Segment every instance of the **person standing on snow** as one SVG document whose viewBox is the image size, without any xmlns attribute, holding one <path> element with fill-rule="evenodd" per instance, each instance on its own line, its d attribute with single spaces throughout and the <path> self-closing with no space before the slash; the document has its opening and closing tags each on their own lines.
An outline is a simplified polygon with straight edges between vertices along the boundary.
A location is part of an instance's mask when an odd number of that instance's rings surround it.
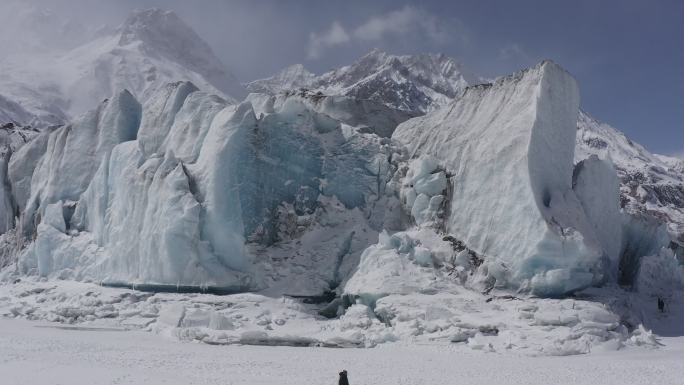
<svg viewBox="0 0 684 385">
<path fill-rule="evenodd" d="M 339 380 L 338 385 L 349 385 L 349 383 L 347 377 L 347 372 L 348 371 L 344 370 L 343 371 L 339 373 Z"/>
</svg>

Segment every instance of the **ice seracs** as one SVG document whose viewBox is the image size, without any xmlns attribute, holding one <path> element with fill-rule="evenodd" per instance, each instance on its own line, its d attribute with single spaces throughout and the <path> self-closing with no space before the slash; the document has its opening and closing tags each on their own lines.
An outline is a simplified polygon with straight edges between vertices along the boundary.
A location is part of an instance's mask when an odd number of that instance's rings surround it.
<svg viewBox="0 0 684 385">
<path fill-rule="evenodd" d="M 0 280 L 23 279 L 33 305 L 0 296 L 0 312 L 67 322 L 98 322 L 104 318 L 210 343 L 248 343 L 332 346 L 369 346 L 395 340 L 448 341 L 488 352 L 519 348 L 545 354 L 577 354 L 606 343 L 615 348 L 652 338 L 646 331 L 630 332 L 642 316 L 607 297 L 643 301 L 669 288 L 680 288 L 682 280 L 677 258 L 677 183 L 682 164 L 652 155 L 578 111 L 579 91 L 573 77 L 551 61 L 481 86 L 454 61 L 441 55 L 395 56 L 375 51 L 353 64 L 317 77 L 297 65 L 275 77 L 248 84 L 251 93 L 241 103 L 220 89 L 220 67 L 206 46 L 191 47 L 196 39 L 171 13 L 154 10 L 135 13 L 125 24 L 81 52 L 63 59 L 117 66 L 113 77 L 90 78 L 87 71 L 77 74 L 71 108 L 109 90 L 126 86 L 64 126 L 44 127 L 40 133 L 14 124 L 0 132 L 3 161 L 0 165 L 0 270 Z M 61 295 L 34 293 L 32 285 L 50 284 L 60 278 L 157 291 L 213 291 L 230 297 L 143 294 L 152 302 L 132 306 L 137 313 L 80 294 L 74 296 L 78 311 L 64 306 Z M 7 102 L 6 110 L 21 118 L 22 110 Z M 103 296 L 121 289 L 101 288 L 93 292 Z M 223 308 L 226 300 L 241 304 Z"/>
<path fill-rule="evenodd" d="M 450 193 L 444 230 L 485 258 L 486 263 L 497 261 L 504 264 L 506 276 L 495 277 L 500 281 L 532 286 L 533 291 L 546 294 L 558 294 L 599 282 L 603 279 L 601 264 L 607 253 L 594 232 L 590 230 L 590 223 L 572 187 L 574 148 L 579 95 L 576 83 L 569 74 L 552 62 L 545 62 L 532 69 L 498 80 L 492 85 L 470 87 L 449 106 L 399 125 L 392 138 L 406 146 L 412 157 L 431 156 L 438 160 L 449 175 Z M 553 288 L 551 283 L 556 277 L 561 286 Z M 609 244 L 612 252 L 617 245 Z"/>
<path fill-rule="evenodd" d="M 600 159 L 597 155 L 593 155 L 581 161 L 576 165 L 573 174 L 573 190 L 581 204 L 588 221 L 612 266 L 609 270 L 611 274 L 615 274 L 622 250 L 623 229 L 619 224 L 623 221 L 619 203 L 619 182 L 615 168 L 610 159 Z"/>
<path fill-rule="evenodd" d="M 288 294 L 315 295 L 340 284 L 358 260 L 358 256 L 385 224 L 384 206 L 392 199 L 384 195 L 384 186 L 392 175 L 389 160 L 391 122 L 404 116 L 381 105 L 375 106 L 375 117 L 366 119 L 359 113 L 374 103 L 302 94 L 267 96 L 258 118 L 250 101 L 236 105 L 198 89 L 188 81 L 169 84 L 141 106 L 127 91 L 49 135 L 44 153 L 33 173 L 30 197 L 21 215 L 24 235 L 37 238 L 19 260 L 22 271 L 46 275 L 98 280 L 111 284 L 180 285 L 192 287 L 212 287 L 235 291 L 256 290 L 306 276 L 301 285 L 288 285 Z M 53 166 L 69 164 L 74 173 L 61 178 Z M 264 99 L 254 94 L 249 100 Z"/>
<path fill-rule="evenodd" d="M 264 289 L 287 294 L 314 295 L 333 289 L 371 298 L 414 291 L 401 287 L 407 275 L 418 279 L 414 287 L 448 288 L 454 282 L 434 284 L 434 276 L 448 267 L 457 273 L 453 281 L 488 291 L 495 287 L 555 296 L 616 280 L 628 273 L 635 278 L 642 253 L 658 254 L 665 241 L 645 222 L 623 215 L 618 204 L 618 180 L 609 157 L 590 157 L 574 165 L 579 96 L 575 80 L 555 63 L 547 62 L 489 84 L 466 88 L 451 104 L 418 118 L 376 102 L 303 90 L 288 91 L 274 95 L 252 93 L 241 105 L 203 91 L 188 81 L 166 84 L 141 105 L 132 94 L 125 91 L 70 124 L 40 137 L 20 150 L 9 166 L 10 196 L 18 209 L 22 234 L 37 241 L 21 257 L 22 270 L 48 276 L 69 275 L 117 284 L 177 285 L 242 290 Z M 627 232 L 643 234 L 643 241 L 629 244 Z"/>
<path fill-rule="evenodd" d="M 31 181 L 31 194 L 27 202 L 21 201 L 17 204 L 26 207 L 22 220 L 23 231 L 30 234 L 37 225 L 47 206 L 58 201 L 68 201 L 75 202 L 87 188 L 100 163 L 109 153 L 116 144 L 134 139 L 137 135 L 141 111 L 140 105 L 128 91 L 122 91 L 110 100 L 105 101 L 100 107 L 83 115 L 73 123 L 60 128 L 50 133 L 44 153 L 36 166 Z M 33 155 L 26 151 L 25 155 Z M 30 158 L 24 161 L 31 162 Z"/>
<path fill-rule="evenodd" d="M 591 117 L 586 112 L 580 112 L 578 126 L 576 162 L 594 155 L 610 158 L 618 173 L 620 184 L 620 206 L 627 213 L 651 222 L 665 225 L 674 244 L 678 246 L 680 255 L 684 250 L 684 185 L 684 164 L 681 160 L 653 154 L 637 143 L 632 141 L 616 129 Z"/>
</svg>

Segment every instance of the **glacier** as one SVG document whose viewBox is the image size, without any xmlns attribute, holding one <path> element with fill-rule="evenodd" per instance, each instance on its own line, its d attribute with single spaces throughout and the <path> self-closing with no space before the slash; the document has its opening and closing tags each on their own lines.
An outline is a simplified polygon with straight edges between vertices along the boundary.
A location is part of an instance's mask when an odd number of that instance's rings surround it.
<svg viewBox="0 0 684 385">
<path fill-rule="evenodd" d="M 535 68 L 497 81 L 493 85 L 470 87 L 450 106 L 399 125 L 392 137 L 405 145 L 412 156 L 430 155 L 440 160 L 450 178 L 451 190 L 445 230 L 491 263 L 502 263 L 507 274 L 496 279 L 530 286 L 531 291 L 546 295 L 562 293 L 601 282 L 605 271 L 601 266 L 609 256 L 600 241 L 605 241 L 612 252 L 617 247 L 614 240 L 599 239 L 591 228 L 591 222 L 572 186 L 574 148 L 579 95 L 574 79 L 558 66 L 550 62 L 544 62 Z M 561 276 L 561 287 L 550 287 L 549 281 L 558 281 Z M 613 198 L 617 203 L 617 190 Z M 609 225 L 619 226 L 619 222 Z"/>
<path fill-rule="evenodd" d="M 370 213 L 382 211 L 384 185 L 389 177 L 389 139 L 376 114 L 368 123 L 355 120 L 355 128 L 315 109 L 337 116 L 346 108 L 348 112 L 369 107 L 336 99 L 328 104 L 313 95 L 297 95 L 271 100 L 267 112 L 257 119 L 252 102 L 235 104 L 197 89 L 189 81 L 170 84 L 142 106 L 125 91 L 66 126 L 49 134 L 44 153 L 34 170 L 28 199 L 21 215 L 23 235 L 37 238 L 18 261 L 24 272 L 36 271 L 40 275 L 96 280 L 109 284 L 140 284 L 214 287 L 236 291 L 255 290 L 266 286 L 264 272 L 252 249 L 289 241 L 300 242 L 301 232 L 311 231 L 315 220 L 329 239 L 317 239 L 308 254 L 320 253 L 320 245 L 338 250 L 336 260 L 309 261 L 322 277 L 301 290 L 307 293 L 319 293 L 348 273 L 354 263 L 342 261 L 349 254 L 359 254 L 361 245 L 367 245 L 385 223 Z M 328 219 L 329 204 L 356 219 Z M 350 231 L 339 234 L 335 221 L 350 221 Z M 375 111 L 386 111 L 388 120 L 404 116 L 378 105 Z M 26 147 L 25 158 L 34 154 Z"/>
<path fill-rule="evenodd" d="M 579 93 L 575 80 L 555 63 L 547 62 L 489 84 L 468 87 L 450 104 L 418 118 L 373 101 L 300 90 L 275 95 L 252 93 L 241 104 L 209 93 L 187 81 L 168 84 L 141 103 L 130 93 L 124 90 L 70 124 L 42 134 L 19 149 L 8 165 L 7 229 L 17 216 L 20 235 L 31 240 L 17 261 L 22 273 L 101 282 L 110 285 L 138 285 L 216 288 L 229 292 L 258 291 L 312 296 L 331 290 L 365 298 L 371 303 L 384 296 L 448 287 L 455 282 L 487 291 L 497 288 L 527 291 L 540 296 L 560 296 L 588 287 L 617 281 L 628 273 L 636 281 L 640 255 L 658 255 L 668 238 L 624 212 L 619 207 L 620 182 L 611 158 L 594 155 L 574 164 Z M 445 265 L 457 272 L 458 278 L 433 278 Z M 627 241 L 639 238 L 634 234 L 647 234 L 637 246 Z"/>
<path fill-rule="evenodd" d="M 653 227 L 665 226 L 670 239 L 681 256 L 684 239 L 684 173 L 684 161 L 674 158 L 650 153 L 640 145 L 632 141 L 616 129 L 595 119 L 581 110 L 578 122 L 578 130 L 575 159 L 578 162 L 593 155 L 605 158 L 609 156 L 618 174 L 620 194 L 620 208 L 624 213 L 637 218 L 646 238 L 653 238 L 649 233 L 658 232 Z M 634 225 L 626 224 L 630 228 L 634 229 Z M 652 242 L 658 243 L 657 237 Z"/>
</svg>

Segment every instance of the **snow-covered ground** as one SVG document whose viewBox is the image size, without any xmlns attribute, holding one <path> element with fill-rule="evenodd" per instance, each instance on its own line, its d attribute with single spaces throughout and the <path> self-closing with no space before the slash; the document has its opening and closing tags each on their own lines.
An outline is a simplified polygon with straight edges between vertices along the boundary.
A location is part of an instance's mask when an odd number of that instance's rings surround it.
<svg viewBox="0 0 684 385">
<path fill-rule="evenodd" d="M 611 288 L 585 290 L 574 298 L 546 299 L 521 295 L 517 297 L 494 291 L 487 295 L 452 285 L 441 291 L 388 295 L 367 307 L 362 300 L 345 296 L 330 303 L 314 304 L 302 299 L 269 294 L 265 292 L 222 295 L 195 293 L 153 293 L 70 281 L 35 279 L 25 277 L 16 283 L 0 285 L 0 317 L 52 322 L 58 326 L 145 331 L 181 342 L 197 341 L 210 345 L 248 345 L 345 348 L 372 348 L 399 344 L 416 345 L 453 346 L 460 350 L 531 356 L 563 356 L 589 354 L 605 351 L 653 351 L 662 348 L 657 336 L 684 336 L 684 330 L 679 321 L 684 313 L 684 304 L 677 295 L 667 299 L 667 313 L 657 312 L 654 298 Z M 337 316 L 339 301 L 348 301 L 346 312 Z M 419 270 L 412 270 L 418 278 L 427 276 Z"/>
<path fill-rule="evenodd" d="M 203 344 L 171 342 L 143 332 L 106 329 L 82 329 L 57 326 L 50 324 L 0 318 L 0 375 L 5 385 L 60 384 L 78 385 L 119 384 L 251 384 L 336 384 L 338 371 L 348 369 L 350 384 L 405 384 L 592 384 L 680 384 L 684 371 L 681 361 L 684 350 L 684 337 L 660 339 L 664 346 L 656 351 L 632 350 L 571 357 L 528 357 L 465 351 L 452 345 L 434 346 L 389 344 L 370 349 L 342 349 L 248 346 L 212 346 Z"/>
</svg>

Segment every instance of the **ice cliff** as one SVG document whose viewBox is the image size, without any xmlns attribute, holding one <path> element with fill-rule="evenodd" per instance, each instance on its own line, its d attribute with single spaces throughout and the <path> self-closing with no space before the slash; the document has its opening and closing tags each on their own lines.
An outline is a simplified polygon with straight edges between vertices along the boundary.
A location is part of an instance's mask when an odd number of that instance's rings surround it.
<svg viewBox="0 0 684 385">
<path fill-rule="evenodd" d="M 412 157 L 431 156 L 438 160 L 449 176 L 450 194 L 446 206 L 445 231 L 485 258 L 486 264 L 499 263 L 501 267 L 495 275 L 498 281 L 512 281 L 519 285 L 529 285 L 533 291 L 541 293 L 559 293 L 602 282 L 611 265 L 616 266 L 617 256 L 614 251 L 620 241 L 593 231 L 593 220 L 605 217 L 597 213 L 589 216 L 583 207 L 583 203 L 573 189 L 573 163 L 579 96 L 577 85 L 570 75 L 554 63 L 545 62 L 535 68 L 499 80 L 491 85 L 470 87 L 452 104 L 435 112 L 399 125 L 392 138 L 405 145 Z M 607 197 L 617 203 L 617 189 L 608 184 L 597 189 L 600 195 L 605 188 Z M 619 217 L 611 216 L 616 222 L 608 225 L 620 227 Z M 598 177 L 587 183 L 603 183 Z"/>
<path fill-rule="evenodd" d="M 361 104 L 344 98 L 322 99 L 316 95 L 291 95 L 280 98 L 252 95 L 251 100 L 260 101 L 258 118 L 250 101 L 236 105 L 199 90 L 188 81 L 169 85 L 142 106 L 125 90 L 75 121 L 25 146 L 15 159 L 23 165 L 36 164 L 11 173 L 18 187 L 14 197 L 21 212 L 21 232 L 34 240 L 22 255 L 18 264 L 25 273 L 95 280 L 113 284 L 181 285 L 239 291 L 263 288 L 283 277 L 308 276 L 299 289 L 291 284 L 289 289 L 311 295 L 324 291 L 348 274 L 360 252 L 384 225 L 384 187 L 390 175 L 388 134 L 392 131 L 381 123 L 406 117 L 381 105 Z M 272 279 L 269 271 L 282 258 L 291 259 L 291 272 L 281 271 Z M 367 120 L 358 112 L 373 108 L 376 113 Z M 30 195 L 26 189 L 26 173 L 32 172 Z M 36 146 L 45 148 L 37 161 Z M 296 248 L 296 255 L 281 256 Z"/>
<path fill-rule="evenodd" d="M 2 219 L 21 245 L 16 268 L 20 273 L 100 282 L 108 284 L 211 288 L 228 292 L 261 290 L 277 294 L 315 296 L 327 291 L 368 299 L 368 306 L 386 295 L 450 291 L 458 284 L 488 292 L 495 288 L 519 290 L 543 296 L 559 296 L 594 285 L 615 282 L 628 270 L 638 282 L 641 255 L 658 255 L 669 240 L 666 232 L 626 213 L 619 205 L 620 183 L 610 157 L 591 156 L 575 164 L 579 92 L 574 78 L 553 62 L 544 63 L 488 84 L 464 88 L 452 102 L 420 118 L 375 101 L 303 90 L 283 92 L 276 95 L 252 93 L 240 104 L 209 93 L 186 81 L 168 84 L 141 102 L 124 90 L 67 125 L 44 132 L 17 149 L 6 166 Z"/>
</svg>

